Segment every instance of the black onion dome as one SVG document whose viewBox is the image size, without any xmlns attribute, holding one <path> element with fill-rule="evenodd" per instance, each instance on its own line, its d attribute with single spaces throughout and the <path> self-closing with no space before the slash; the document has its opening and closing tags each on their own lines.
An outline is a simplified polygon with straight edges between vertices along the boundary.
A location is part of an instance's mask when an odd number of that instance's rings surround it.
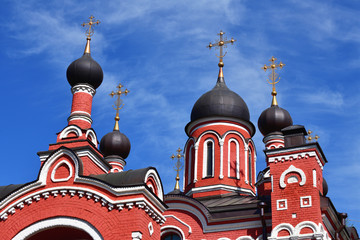
<svg viewBox="0 0 360 240">
<path fill-rule="evenodd" d="M 191 114 L 191 121 L 197 120 L 201 118 L 218 116 L 227 117 L 237 118 L 246 121 L 250 122 L 250 116 L 248 108 L 246 104 L 242 98 L 237 94 L 229 89 L 226 85 L 223 78 L 219 77 L 217 82 L 215 86 L 212 90 L 207 92 L 200 97 L 194 105 Z"/>
<path fill-rule="evenodd" d="M 102 69 L 98 63 L 91 57 L 90 53 L 84 53 L 84 55 L 80 58 L 72 62 L 69 66 L 67 70 L 67 78 L 69 83 L 72 87 L 78 84 L 87 84 L 91 85 L 94 89 L 97 89 L 101 84 L 103 80 L 103 73 Z"/>
<path fill-rule="evenodd" d="M 100 151 L 103 153 L 104 157 L 111 156 L 119 156 L 123 159 L 127 158 L 129 154 L 131 146 L 129 139 L 124 134 L 117 130 L 111 131 L 113 132 L 108 133 L 101 139 L 100 144 Z"/>
<path fill-rule="evenodd" d="M 258 120 L 258 127 L 261 133 L 265 136 L 273 132 L 279 132 L 284 128 L 292 125 L 293 123 L 292 119 L 288 111 L 276 105 L 274 105 L 270 107 L 263 111 Z"/>
</svg>

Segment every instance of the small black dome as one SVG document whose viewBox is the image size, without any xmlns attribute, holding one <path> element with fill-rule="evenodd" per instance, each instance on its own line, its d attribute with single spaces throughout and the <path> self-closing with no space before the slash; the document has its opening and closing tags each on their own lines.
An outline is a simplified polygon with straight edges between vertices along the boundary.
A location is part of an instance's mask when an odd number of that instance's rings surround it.
<svg viewBox="0 0 360 240">
<path fill-rule="evenodd" d="M 93 59 L 89 53 L 84 53 L 84 55 L 80 58 L 72 62 L 69 66 L 67 70 L 67 78 L 69 83 L 72 87 L 78 84 L 87 84 L 91 85 L 94 89 L 97 89 L 101 84 L 103 80 L 103 73 L 102 69 L 98 63 L 94 60 Z"/>
<path fill-rule="evenodd" d="M 212 90 L 207 92 L 200 97 L 194 105 L 191 114 L 191 121 L 197 120 L 201 118 L 217 116 L 230 117 L 237 118 L 246 121 L 250 122 L 250 116 L 248 108 L 246 104 L 242 98 L 237 94 L 229 89 L 226 85 L 223 78 L 219 78 L 215 86 Z"/>
<path fill-rule="evenodd" d="M 265 136 L 273 132 L 279 132 L 284 128 L 292 125 L 293 123 L 292 119 L 288 111 L 276 105 L 274 105 L 270 107 L 263 111 L 258 120 L 258 127 L 261 133 Z"/>
<path fill-rule="evenodd" d="M 104 157 L 111 156 L 119 156 L 123 159 L 127 158 L 129 154 L 131 146 L 129 139 L 124 134 L 117 130 L 114 130 L 103 137 L 100 142 L 100 151 L 103 153 Z"/>
<path fill-rule="evenodd" d="M 328 192 L 328 185 L 324 177 L 323 180 L 323 196 L 326 196 Z"/>
</svg>

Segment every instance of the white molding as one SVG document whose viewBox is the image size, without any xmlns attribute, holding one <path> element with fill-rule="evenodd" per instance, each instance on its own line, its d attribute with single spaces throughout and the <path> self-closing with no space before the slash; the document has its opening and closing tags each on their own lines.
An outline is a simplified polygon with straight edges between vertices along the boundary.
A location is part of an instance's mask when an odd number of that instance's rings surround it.
<svg viewBox="0 0 360 240">
<path fill-rule="evenodd" d="M 91 114 L 85 111 L 73 111 L 72 110 L 71 115 L 78 115 L 76 114 L 84 115 L 88 115 L 86 116 L 91 117 Z"/>
<path fill-rule="evenodd" d="M 84 157 L 85 156 L 90 158 L 100 169 L 104 171 L 104 173 L 108 173 L 108 172 L 110 169 L 107 165 L 94 154 L 89 150 L 87 149 L 81 149 L 79 150 L 75 150 L 76 155 L 80 157 Z"/>
<path fill-rule="evenodd" d="M 277 210 L 281 211 L 282 210 L 287 210 L 288 208 L 287 199 L 280 199 L 276 201 L 277 205 Z M 281 202 L 284 202 L 284 207 L 282 207 L 280 206 Z"/>
<path fill-rule="evenodd" d="M 305 151 L 297 153 L 284 155 L 271 157 L 268 157 L 268 161 L 269 163 L 272 162 L 276 163 L 279 162 L 290 161 L 301 160 L 302 158 L 315 157 L 315 158 L 321 169 L 323 169 L 323 166 L 319 158 L 316 153 L 316 151 Z M 289 150 L 289 149 L 282 150 L 284 149 L 282 149 L 278 151 L 277 150 L 276 154 L 289 152 L 290 151 L 294 151 L 293 149 Z M 305 148 L 299 148 L 296 150 L 308 150 Z"/>
<path fill-rule="evenodd" d="M 89 134 L 91 138 L 91 142 L 96 146 L 97 146 L 97 137 L 94 131 L 95 130 L 89 129 L 86 131 L 86 138 L 88 138 Z"/>
<path fill-rule="evenodd" d="M 132 240 L 141 240 L 142 238 L 142 233 L 140 231 L 139 231 L 132 232 L 132 236 L 131 234 Z"/>
<path fill-rule="evenodd" d="M 198 151 L 199 143 L 195 143 L 194 147 L 195 149 L 195 157 L 194 172 L 194 181 L 192 182 L 196 183 L 198 179 L 198 175 L 197 171 L 198 167 L 197 169 L 198 163 Z"/>
<path fill-rule="evenodd" d="M 153 222 L 149 222 L 148 226 L 149 234 L 151 237 L 154 232 L 154 229 L 152 223 Z"/>
<path fill-rule="evenodd" d="M 51 175 L 51 181 L 54 182 L 65 182 L 69 180 L 73 175 L 74 170 L 70 163 L 66 160 L 61 160 L 63 161 L 58 162 L 53 169 Z M 55 179 L 56 170 L 62 165 L 63 164 L 64 164 L 68 166 L 69 170 L 69 176 L 68 176 L 64 178 Z"/>
<path fill-rule="evenodd" d="M 291 224 L 287 223 L 282 223 L 278 225 L 272 230 L 271 235 L 268 239 L 270 240 L 287 239 L 297 239 L 301 240 L 306 239 L 314 239 L 312 238 L 328 240 L 332 239 L 328 236 L 328 235 L 326 231 L 321 223 L 317 224 L 311 221 L 305 221 L 298 223 L 294 228 Z M 301 230 L 306 227 L 307 227 L 313 230 L 313 233 L 301 234 L 300 235 Z M 282 230 L 286 230 L 289 232 L 289 236 L 279 237 L 278 238 L 278 233 Z"/>
<path fill-rule="evenodd" d="M 164 215 L 165 219 L 166 218 L 172 217 L 173 218 L 188 228 L 188 234 L 191 234 L 192 233 L 192 229 L 191 226 L 186 223 L 174 215 Z"/>
<path fill-rule="evenodd" d="M 317 187 L 317 173 L 315 169 L 312 170 L 313 176 L 313 187 Z"/>
<path fill-rule="evenodd" d="M 92 123 L 92 119 L 86 116 L 80 115 L 70 115 L 67 120 L 69 122 L 77 120 L 80 120 L 85 121 L 91 124 Z"/>
<path fill-rule="evenodd" d="M 83 136 L 82 135 L 82 131 L 79 127 L 74 125 L 70 125 L 70 126 L 65 127 L 60 134 L 59 138 L 62 139 L 67 138 L 68 134 L 73 133 L 75 133 L 77 137 Z"/>
<path fill-rule="evenodd" d="M 146 183 L 148 178 L 152 177 L 154 179 L 157 189 L 157 195 L 162 202 L 163 200 L 163 191 L 161 182 L 160 178 L 157 173 L 154 169 L 150 169 L 146 174 L 144 179 L 144 183 Z"/>
<path fill-rule="evenodd" d="M 200 125 L 193 129 L 191 131 L 189 135 L 191 135 L 197 130 L 201 128 L 212 126 L 227 126 L 240 129 L 246 131 L 244 132 L 248 132 L 250 136 L 250 134 L 249 131 L 245 128 L 241 126 L 234 124 L 230 123 L 216 122 L 214 123 L 200 124 Z"/>
<path fill-rule="evenodd" d="M 92 96 L 92 97 L 96 94 L 96 90 L 90 86 L 88 85 L 83 84 L 80 84 L 73 86 L 71 89 L 72 94 L 79 93 L 79 92 L 86 93 Z"/>
<path fill-rule="evenodd" d="M 255 240 L 250 236 L 240 236 L 242 237 L 239 237 L 235 240 Z"/>
<path fill-rule="evenodd" d="M 302 186 L 306 183 L 306 177 L 304 171 L 299 168 L 296 168 L 296 167 L 292 165 L 282 173 L 280 177 L 279 183 L 281 188 L 285 188 L 287 184 L 285 183 L 285 179 L 286 175 L 292 172 L 295 172 L 299 174 L 301 178 L 299 185 Z"/>
<path fill-rule="evenodd" d="M 300 207 L 302 208 L 311 207 L 312 205 L 312 200 L 311 196 L 302 196 L 304 197 L 300 197 Z M 305 205 L 303 202 L 303 200 L 306 200 L 304 199 L 308 199 L 308 204 Z"/>
<path fill-rule="evenodd" d="M 212 191 L 223 190 L 234 192 L 240 192 L 249 193 L 254 196 L 255 196 L 255 194 L 252 190 L 245 188 L 243 188 L 232 186 L 222 184 L 218 184 L 216 185 L 212 185 L 208 186 L 198 187 L 193 188 L 188 192 L 185 194 L 188 196 L 195 193 L 199 193 Z"/>
<path fill-rule="evenodd" d="M 89 223 L 83 220 L 74 218 L 66 217 L 56 217 L 54 218 L 42 220 L 31 225 L 27 227 L 18 233 L 13 239 L 14 240 L 22 240 L 41 231 L 52 228 L 57 227 L 71 227 L 77 229 L 82 230 L 88 234 L 95 240 L 103 240 L 103 238 L 100 234 L 96 228 Z"/>
<path fill-rule="evenodd" d="M 244 156 L 245 160 L 244 158 L 245 166 L 245 183 L 248 184 L 249 184 L 248 178 L 249 180 L 248 171 L 249 168 L 248 163 L 248 148 L 249 150 L 248 144 L 245 144 L 244 147 L 244 151 L 245 155 L 244 153 L 245 158 Z"/>
<path fill-rule="evenodd" d="M 161 236 L 162 236 L 166 234 L 171 233 L 180 234 L 182 240 L 186 240 L 184 232 L 179 227 L 172 225 L 167 225 L 162 227 L 161 228 Z"/>
<path fill-rule="evenodd" d="M 219 142 L 220 148 L 220 170 L 219 179 L 223 179 L 224 177 L 223 170 L 223 166 L 224 162 L 223 164 L 224 159 L 223 154 L 223 149 L 224 141 L 222 138 Z"/>
</svg>

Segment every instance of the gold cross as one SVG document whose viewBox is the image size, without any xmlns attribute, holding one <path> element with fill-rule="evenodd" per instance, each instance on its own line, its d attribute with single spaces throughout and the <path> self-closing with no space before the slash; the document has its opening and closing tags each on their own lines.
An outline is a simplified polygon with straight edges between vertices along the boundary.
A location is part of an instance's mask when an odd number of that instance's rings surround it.
<svg viewBox="0 0 360 240">
<path fill-rule="evenodd" d="M 177 175 L 175 179 L 176 180 L 176 184 L 174 190 L 178 190 L 180 189 L 179 182 L 180 178 L 179 176 L 179 172 L 183 169 L 183 165 L 181 161 L 181 159 L 185 156 L 181 154 L 181 148 L 178 148 L 177 153 L 175 156 L 174 153 L 171 157 L 171 158 L 173 161 L 176 157 L 177 159 L 177 160 L 175 164 L 174 169 L 177 173 Z"/>
<path fill-rule="evenodd" d="M 95 18 L 95 17 L 91 15 L 89 18 L 90 19 L 89 22 L 81 24 L 83 27 L 88 26 L 88 28 L 86 30 L 86 34 L 87 38 L 91 38 L 91 37 L 94 33 L 94 29 L 92 27 L 94 24 L 97 25 L 101 22 L 99 20 L 95 21 L 92 20 Z"/>
<path fill-rule="evenodd" d="M 275 86 L 279 81 L 280 79 L 279 74 L 274 71 L 278 68 L 282 69 L 285 65 L 280 61 L 279 65 L 274 62 L 277 60 L 275 57 L 273 57 L 269 60 L 271 63 L 268 67 L 265 63 L 264 67 L 261 68 L 266 72 L 268 68 L 271 68 L 271 75 L 270 73 L 269 78 L 267 81 L 272 85 L 272 89 L 273 101 L 272 105 L 277 105 L 277 102 L 275 96 L 277 95 L 276 91 Z"/>
<path fill-rule="evenodd" d="M 123 85 L 119 84 L 117 87 L 118 90 L 114 92 L 113 90 L 109 95 L 112 97 L 117 96 L 117 98 L 115 102 L 115 106 L 112 107 L 116 110 L 115 125 L 114 130 L 119 130 L 119 128 L 118 121 L 120 120 L 119 115 L 119 110 L 123 108 L 124 105 L 122 99 L 121 100 L 121 95 L 125 94 L 125 96 L 130 92 L 128 89 L 122 90 Z"/>
<path fill-rule="evenodd" d="M 224 58 L 227 52 L 223 53 L 223 48 L 227 48 L 226 44 L 230 43 L 233 44 L 236 40 L 232 38 L 230 39 L 232 40 L 227 40 L 227 38 L 223 36 L 226 33 L 221 30 L 220 33 L 216 34 L 220 36 L 220 39 L 213 43 L 210 42 L 208 46 L 207 46 L 210 50 L 212 47 L 219 48 L 220 48 L 220 55 L 216 57 L 220 58 L 219 59 L 219 67 L 223 67 L 223 56 Z"/>
<path fill-rule="evenodd" d="M 310 129 L 308 132 L 309 137 L 308 135 L 307 139 L 309 142 L 313 142 L 311 141 L 313 140 L 317 141 L 320 137 L 317 135 L 314 136 L 316 137 L 311 136 L 312 132 Z"/>
</svg>

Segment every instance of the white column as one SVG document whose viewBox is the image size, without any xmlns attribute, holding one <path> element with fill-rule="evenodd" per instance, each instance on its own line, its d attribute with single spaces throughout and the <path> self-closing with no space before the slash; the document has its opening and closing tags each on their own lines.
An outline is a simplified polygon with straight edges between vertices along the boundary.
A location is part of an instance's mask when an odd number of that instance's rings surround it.
<svg viewBox="0 0 360 240">
<path fill-rule="evenodd" d="M 244 147 L 245 155 L 245 183 L 247 184 L 249 183 L 248 178 L 249 174 L 248 176 L 248 168 L 249 170 L 248 161 L 248 146 L 247 143 Z"/>
<path fill-rule="evenodd" d="M 198 158 L 198 151 L 199 143 L 195 143 L 194 147 L 195 149 L 195 157 L 194 172 L 194 183 L 196 183 L 198 178 L 196 177 L 198 177 L 197 174 Z"/>
<path fill-rule="evenodd" d="M 220 172 L 219 179 L 223 179 L 224 175 L 223 177 L 223 148 L 224 140 L 222 139 L 219 140 L 220 150 Z"/>
</svg>

